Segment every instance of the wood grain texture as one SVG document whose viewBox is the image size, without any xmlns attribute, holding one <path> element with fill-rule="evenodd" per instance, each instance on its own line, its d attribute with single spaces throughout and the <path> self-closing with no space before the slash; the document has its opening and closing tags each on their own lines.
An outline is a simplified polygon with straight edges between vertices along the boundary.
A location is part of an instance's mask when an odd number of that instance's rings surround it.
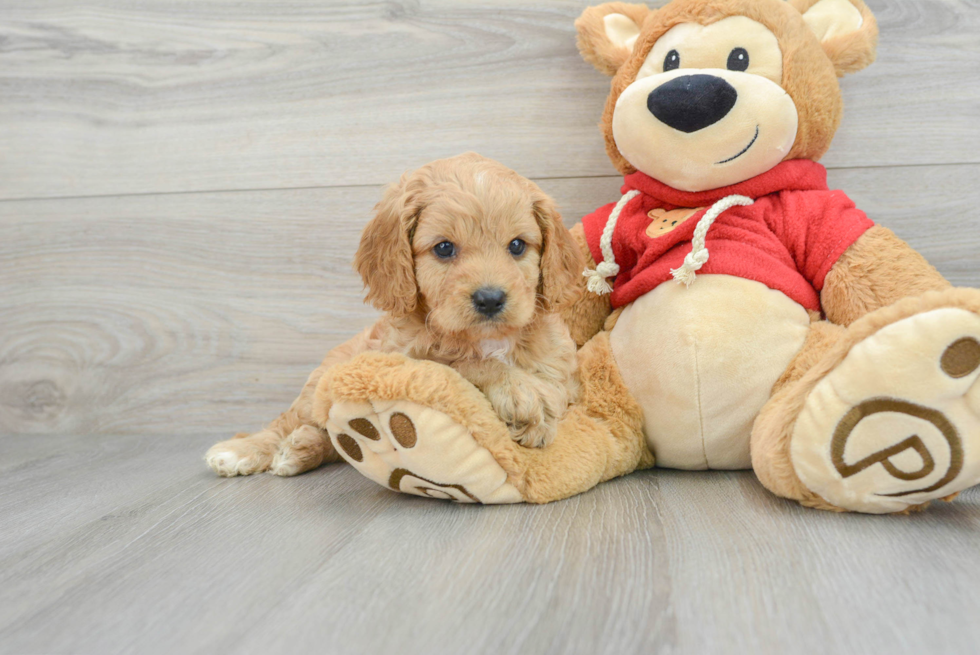
<svg viewBox="0 0 980 655">
<path fill-rule="evenodd" d="M 0 202 L 0 371 L 0 433 L 85 434 L 225 434 L 256 429 L 288 406 L 311 370 L 331 347 L 351 337 L 377 315 L 362 303 L 361 283 L 350 267 L 361 229 L 380 193 L 380 187 Z M 980 165 L 835 170 L 830 183 L 843 187 L 868 214 L 906 238 L 958 285 L 980 286 L 980 232 L 975 227 Z M 568 223 L 618 197 L 618 178 L 542 180 L 543 187 L 559 201 Z"/>
<path fill-rule="evenodd" d="M 535 177 L 605 176 L 613 173 L 596 128 L 609 82 L 578 58 L 572 22 L 589 0 L 371 2 L 344 0 L 292 0 L 272 4 L 208 0 L 196 2 L 125 0 L 33 2 L 6 0 L 0 20 L 0 198 L 75 196 L 183 191 L 384 184 L 405 168 L 470 149 L 504 161 Z M 980 133 L 980 10 L 969 0 L 871 0 L 882 28 L 879 62 L 844 82 L 847 117 L 826 162 L 831 167 L 876 166 L 976 162 Z"/>
<path fill-rule="evenodd" d="M 749 473 L 648 471 L 608 483 L 584 495 L 548 506 L 469 507 L 393 494 L 339 464 L 290 480 L 262 474 L 248 479 L 216 479 L 199 458 L 210 436 L 86 437 L 0 438 L 0 453 L 16 452 L 20 463 L 3 467 L 0 489 L 0 653 L 248 653 L 293 652 L 364 653 L 701 653 L 972 653 L 980 636 L 980 626 L 970 618 L 980 599 L 980 569 L 976 565 L 976 535 L 980 522 L 980 493 L 972 489 L 956 502 L 911 517 L 840 515 L 805 509 L 769 495 Z"/>
</svg>

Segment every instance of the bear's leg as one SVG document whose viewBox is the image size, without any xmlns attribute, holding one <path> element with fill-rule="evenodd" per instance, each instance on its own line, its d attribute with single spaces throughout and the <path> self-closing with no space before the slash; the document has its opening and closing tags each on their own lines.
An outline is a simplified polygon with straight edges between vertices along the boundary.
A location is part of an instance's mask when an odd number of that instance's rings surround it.
<svg viewBox="0 0 980 655">
<path fill-rule="evenodd" d="M 771 398 L 761 410 L 753 425 L 750 450 L 753 469 L 764 486 L 777 495 L 799 501 L 804 505 L 826 509 L 839 509 L 829 504 L 804 486 L 795 473 L 789 455 L 790 440 L 795 421 L 807 396 L 801 392 L 797 384 L 804 375 L 833 350 L 843 338 L 847 328 L 825 321 L 811 323 L 811 328 L 803 347 L 773 387 Z"/>
<path fill-rule="evenodd" d="M 641 431 L 642 413 L 623 383 L 612 358 L 607 333 L 600 333 L 578 352 L 582 388 L 581 401 L 561 419 L 554 442 L 542 450 L 522 447 L 513 441 L 505 424 L 496 415 L 483 395 L 451 368 L 432 362 L 411 360 L 399 355 L 368 353 L 331 371 L 318 388 L 314 413 L 343 457 L 365 476 L 396 491 L 463 502 L 502 503 L 527 501 L 541 504 L 584 492 L 601 482 L 654 463 Z"/>
<path fill-rule="evenodd" d="M 751 447 L 753 467 L 762 483 L 774 493 L 817 508 L 874 513 L 905 512 L 939 498 L 948 498 L 980 481 L 980 290 L 955 289 L 909 298 L 869 314 L 845 328 L 827 323 L 816 323 L 806 345 L 774 388 L 773 395 L 754 423 Z"/>
</svg>

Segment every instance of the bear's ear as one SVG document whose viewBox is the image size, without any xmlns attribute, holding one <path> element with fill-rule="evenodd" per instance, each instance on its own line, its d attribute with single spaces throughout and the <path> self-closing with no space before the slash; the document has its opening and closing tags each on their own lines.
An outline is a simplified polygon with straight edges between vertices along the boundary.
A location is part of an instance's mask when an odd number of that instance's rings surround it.
<svg viewBox="0 0 980 655">
<path fill-rule="evenodd" d="M 833 63 L 838 77 L 861 70 L 873 62 L 875 58 L 878 33 L 876 19 L 862 0 L 790 0 L 791 4 L 801 12 L 804 20 L 817 37 L 826 53 Z"/>
<path fill-rule="evenodd" d="M 601 72 L 613 77 L 630 56 L 644 21 L 651 12 L 645 5 L 610 2 L 601 5 L 586 8 L 575 23 L 578 35 L 578 47 L 583 58 L 594 65 Z"/>
</svg>

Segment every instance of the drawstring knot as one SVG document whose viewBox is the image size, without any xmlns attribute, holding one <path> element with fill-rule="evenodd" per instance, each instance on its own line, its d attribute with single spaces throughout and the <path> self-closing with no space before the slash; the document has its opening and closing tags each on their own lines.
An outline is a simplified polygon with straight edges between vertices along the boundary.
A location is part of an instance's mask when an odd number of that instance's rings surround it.
<svg viewBox="0 0 980 655">
<path fill-rule="evenodd" d="M 620 269 L 619 265 L 614 262 L 603 261 L 597 265 L 596 269 L 585 269 L 583 276 L 589 278 L 587 284 L 588 290 L 598 295 L 603 295 L 611 293 L 612 289 L 611 285 L 607 282 L 607 278 L 614 277 L 618 274 Z"/>
<path fill-rule="evenodd" d="M 753 200 L 745 196 L 737 195 L 730 195 L 714 203 L 711 207 L 702 217 L 695 228 L 692 240 L 692 251 L 687 254 L 681 267 L 670 271 L 677 282 L 689 287 L 694 281 L 697 273 L 709 259 L 709 253 L 705 243 L 707 232 L 721 213 L 733 206 L 747 206 L 753 204 Z"/>
</svg>

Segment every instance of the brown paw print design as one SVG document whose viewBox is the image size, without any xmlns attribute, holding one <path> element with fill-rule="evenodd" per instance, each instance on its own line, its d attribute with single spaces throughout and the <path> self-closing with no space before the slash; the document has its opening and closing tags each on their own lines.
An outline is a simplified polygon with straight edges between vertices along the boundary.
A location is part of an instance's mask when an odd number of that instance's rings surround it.
<svg viewBox="0 0 980 655">
<path fill-rule="evenodd" d="M 327 429 L 332 441 L 342 457 L 363 475 L 394 491 L 462 503 L 509 503 L 523 501 L 515 488 L 507 482 L 507 476 L 487 450 L 481 447 L 465 429 L 441 412 L 406 401 L 388 403 L 379 411 L 369 403 L 337 403 L 332 407 Z"/>
</svg>

